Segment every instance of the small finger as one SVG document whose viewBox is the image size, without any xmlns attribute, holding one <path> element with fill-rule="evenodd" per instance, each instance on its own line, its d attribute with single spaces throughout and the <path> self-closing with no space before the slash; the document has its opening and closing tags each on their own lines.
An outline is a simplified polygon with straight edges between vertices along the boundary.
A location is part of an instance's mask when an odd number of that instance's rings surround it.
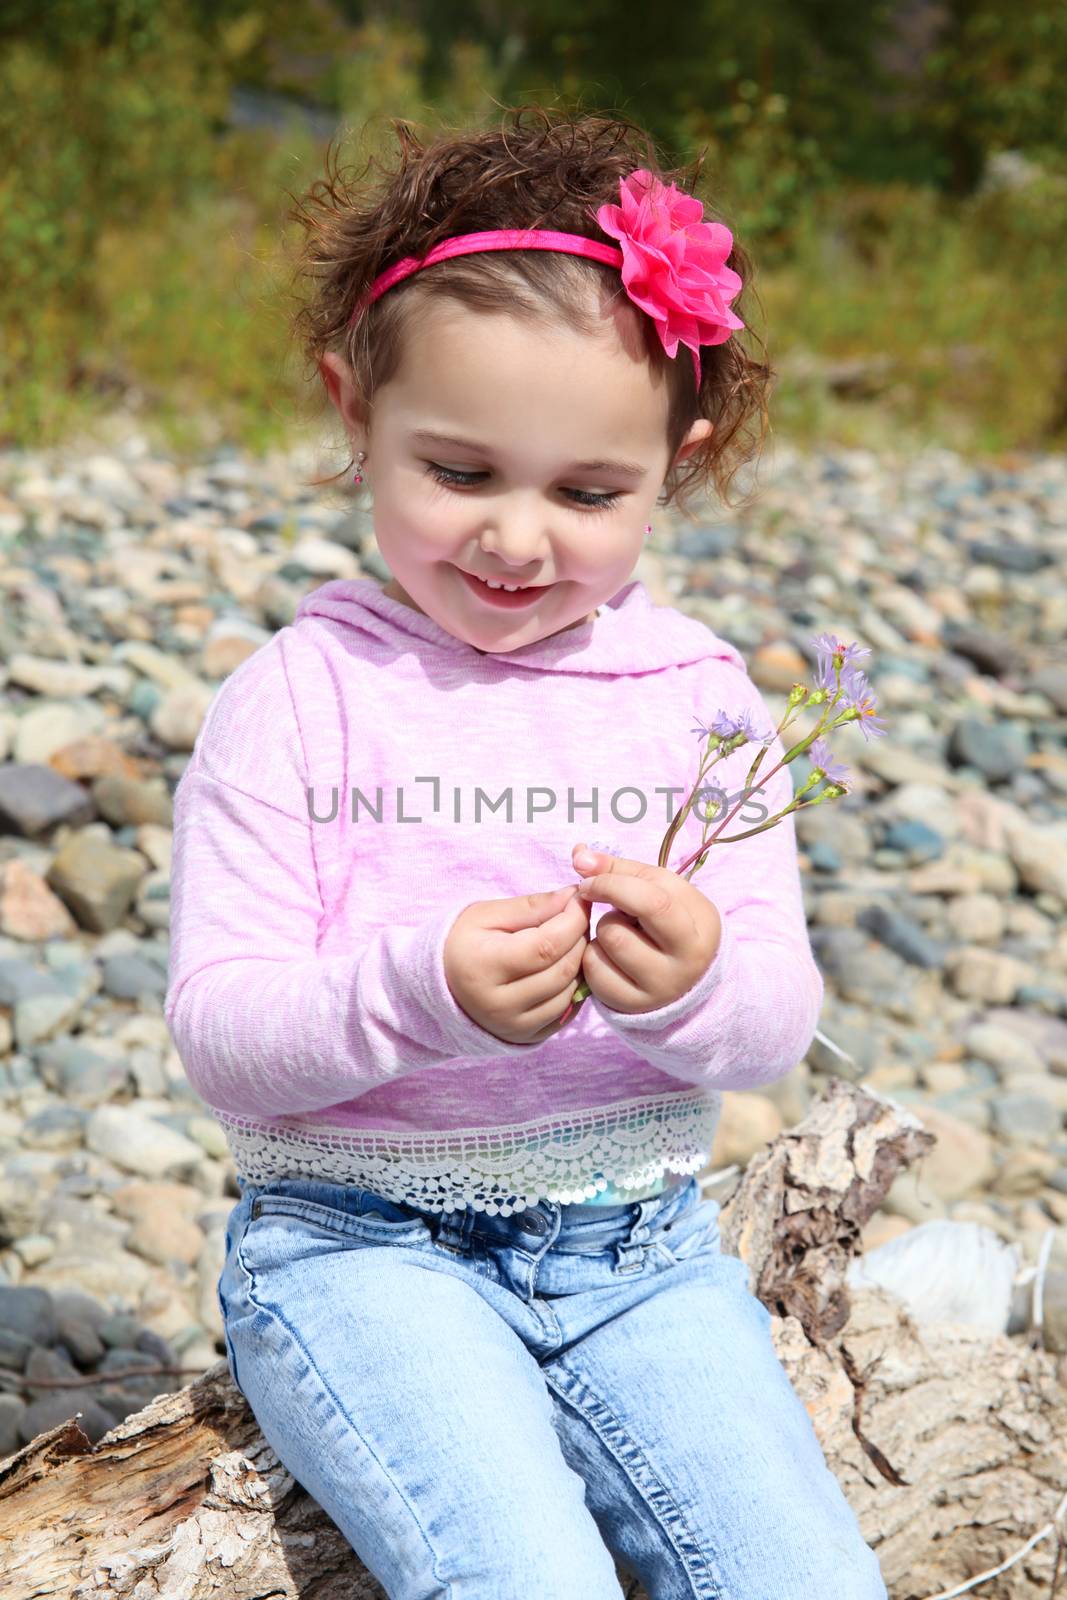
<svg viewBox="0 0 1067 1600">
<path fill-rule="evenodd" d="M 658 947 L 671 955 L 684 949 L 686 939 L 692 937 L 692 919 L 663 886 L 636 876 L 608 874 L 600 874 L 583 881 L 578 896 L 587 903 L 604 902 L 634 918 Z"/>
</svg>

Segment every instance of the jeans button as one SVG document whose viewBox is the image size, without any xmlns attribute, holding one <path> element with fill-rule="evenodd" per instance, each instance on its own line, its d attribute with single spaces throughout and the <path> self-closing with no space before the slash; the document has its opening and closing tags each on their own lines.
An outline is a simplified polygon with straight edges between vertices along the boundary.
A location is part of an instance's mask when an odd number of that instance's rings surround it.
<svg viewBox="0 0 1067 1600">
<path fill-rule="evenodd" d="M 540 1236 L 548 1231 L 549 1224 L 547 1219 L 540 1213 L 536 1211 L 521 1214 L 520 1227 L 522 1232 Z"/>
</svg>

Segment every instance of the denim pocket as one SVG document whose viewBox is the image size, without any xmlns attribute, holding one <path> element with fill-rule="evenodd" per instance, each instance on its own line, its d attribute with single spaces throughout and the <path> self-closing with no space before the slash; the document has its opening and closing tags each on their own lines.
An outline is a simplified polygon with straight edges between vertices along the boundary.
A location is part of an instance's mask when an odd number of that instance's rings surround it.
<svg viewBox="0 0 1067 1600">
<path fill-rule="evenodd" d="M 421 1217 L 411 1215 L 392 1202 L 375 1198 L 374 1208 L 358 1213 L 298 1195 L 263 1193 L 253 1199 L 239 1250 L 242 1265 L 250 1269 L 263 1262 L 275 1264 L 288 1253 L 305 1254 L 304 1245 L 326 1244 L 339 1248 L 389 1244 L 416 1245 L 432 1238 L 428 1223 Z"/>
<path fill-rule="evenodd" d="M 679 1265 L 709 1251 L 718 1253 L 721 1249 L 719 1225 L 720 1203 L 711 1199 L 700 1200 L 690 1209 L 672 1219 L 661 1228 L 652 1230 L 652 1240 L 673 1265 Z"/>
</svg>

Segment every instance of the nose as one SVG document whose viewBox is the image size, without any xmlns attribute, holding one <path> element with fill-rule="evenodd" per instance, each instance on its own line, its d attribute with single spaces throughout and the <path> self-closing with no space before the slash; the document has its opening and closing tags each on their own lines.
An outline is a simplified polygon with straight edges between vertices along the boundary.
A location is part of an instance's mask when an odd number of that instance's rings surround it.
<svg viewBox="0 0 1067 1600">
<path fill-rule="evenodd" d="M 517 501 L 499 521 L 494 520 L 483 532 L 479 542 L 482 552 L 491 558 L 499 567 L 511 570 L 517 582 L 532 579 L 545 564 L 544 559 L 549 541 L 549 531 L 543 506 L 537 504 L 537 497 L 533 497 L 525 507 Z"/>
</svg>

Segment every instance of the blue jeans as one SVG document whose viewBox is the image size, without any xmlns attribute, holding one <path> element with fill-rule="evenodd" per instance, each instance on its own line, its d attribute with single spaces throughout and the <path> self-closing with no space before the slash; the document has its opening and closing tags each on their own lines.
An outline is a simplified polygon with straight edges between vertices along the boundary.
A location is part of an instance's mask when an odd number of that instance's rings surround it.
<svg viewBox="0 0 1067 1600">
<path fill-rule="evenodd" d="M 230 1371 L 276 1456 L 335 1524 L 392 1600 L 621 1600 L 613 1555 L 658 1600 L 888 1600 L 877 1561 L 823 1455 L 809 1416 L 773 1349 L 769 1312 L 749 1290 L 747 1265 L 720 1250 L 717 1201 L 703 1200 L 695 1176 L 652 1199 L 606 1208 L 548 1202 L 506 1218 L 465 1210 L 434 1215 L 363 1189 L 303 1178 L 245 1183 L 228 1222 L 226 1259 L 218 1287 Z"/>
</svg>

